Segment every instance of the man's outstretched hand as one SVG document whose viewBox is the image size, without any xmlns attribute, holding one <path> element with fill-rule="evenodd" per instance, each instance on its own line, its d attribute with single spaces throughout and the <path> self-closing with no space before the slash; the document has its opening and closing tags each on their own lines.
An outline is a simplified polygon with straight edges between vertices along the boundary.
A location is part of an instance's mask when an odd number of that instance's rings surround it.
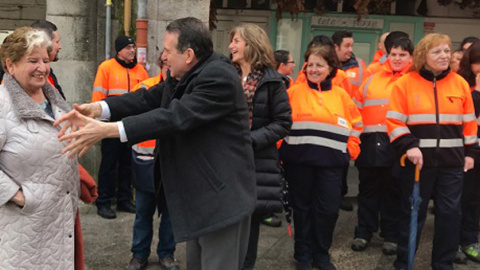
<svg viewBox="0 0 480 270">
<path fill-rule="evenodd" d="M 102 110 L 100 103 L 96 102 L 92 103 L 87 103 L 79 105 L 75 103 L 74 106 L 73 104 L 75 110 L 86 116 L 93 118 L 98 118 L 101 116 Z"/>
<path fill-rule="evenodd" d="M 85 110 L 81 112 L 77 111 L 76 109 L 82 106 L 74 105 L 75 109 L 66 114 L 55 121 L 54 126 L 58 126 L 63 124 L 58 134 L 59 141 L 63 141 L 67 140 L 69 143 L 62 151 L 62 153 L 69 152 L 68 158 L 72 158 L 78 153 L 79 157 L 83 156 L 88 149 L 95 143 L 105 138 L 119 138 L 118 125 L 115 123 L 107 123 L 99 121 L 83 115 L 84 112 L 90 116 L 96 116 L 94 112 L 89 113 Z M 66 132 L 70 129 L 69 133 Z M 91 105 L 90 103 L 85 105 Z"/>
</svg>

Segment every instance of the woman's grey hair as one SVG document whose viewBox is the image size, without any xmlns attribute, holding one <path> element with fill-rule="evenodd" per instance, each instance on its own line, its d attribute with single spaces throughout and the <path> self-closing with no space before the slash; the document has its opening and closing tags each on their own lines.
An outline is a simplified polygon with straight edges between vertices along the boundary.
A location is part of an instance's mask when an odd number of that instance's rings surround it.
<svg viewBox="0 0 480 270">
<path fill-rule="evenodd" d="M 6 59 L 10 59 L 11 62 L 14 63 L 18 62 L 25 54 L 29 54 L 36 48 L 46 47 L 48 54 L 52 49 L 52 43 L 50 38 L 46 32 L 42 30 L 29 27 L 20 27 L 22 28 L 17 28 L 14 32 L 5 38 L 4 42 L 0 48 L 0 57 L 2 62 L 2 66 L 5 71 L 7 71 L 6 63 Z"/>
</svg>

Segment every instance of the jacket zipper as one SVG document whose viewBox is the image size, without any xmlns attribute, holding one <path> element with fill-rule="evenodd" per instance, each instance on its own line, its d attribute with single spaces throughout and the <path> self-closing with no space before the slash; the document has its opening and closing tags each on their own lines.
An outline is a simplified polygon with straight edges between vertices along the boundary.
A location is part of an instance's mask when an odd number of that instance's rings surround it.
<svg viewBox="0 0 480 270">
<path fill-rule="evenodd" d="M 129 72 L 129 68 L 127 68 L 127 81 L 128 89 L 127 87 L 128 91 L 129 93 L 130 91 L 130 79 Z"/>
<path fill-rule="evenodd" d="M 434 95 L 435 99 L 436 119 L 436 135 L 437 139 L 436 150 L 436 156 L 435 160 L 434 165 L 436 168 L 438 165 L 438 157 L 440 153 L 440 145 L 439 147 L 440 141 L 440 130 L 439 115 L 439 111 L 438 96 L 436 84 L 436 78 L 434 77 L 433 81 Z"/>
</svg>

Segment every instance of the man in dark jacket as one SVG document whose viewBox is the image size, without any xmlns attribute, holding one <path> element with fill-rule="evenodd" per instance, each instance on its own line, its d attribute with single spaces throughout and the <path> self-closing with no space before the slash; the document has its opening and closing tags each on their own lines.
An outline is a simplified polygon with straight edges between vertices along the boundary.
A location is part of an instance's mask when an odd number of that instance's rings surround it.
<svg viewBox="0 0 480 270">
<path fill-rule="evenodd" d="M 241 269 L 248 244 L 250 216 L 255 207 L 256 189 L 252 145 L 250 134 L 247 107 L 241 83 L 236 71 L 228 60 L 213 52 L 213 44 L 208 30 L 200 20 L 193 18 L 184 18 L 172 22 L 166 29 L 162 59 L 171 68 L 166 82 L 153 87 L 148 91 L 143 89 L 117 97 L 108 98 L 101 102 L 75 106 L 76 110 L 59 119 L 55 125 L 66 122 L 59 134 L 61 140 L 76 138 L 63 150 L 72 156 L 78 153 L 82 154 L 94 143 L 106 137 L 116 137 L 133 144 L 150 139 L 156 138 L 162 183 L 165 193 L 176 242 L 187 241 L 187 269 Z M 107 123 L 87 118 L 81 114 L 108 118 L 117 123 Z M 81 129 L 64 136 L 66 129 L 73 124 Z"/>
<path fill-rule="evenodd" d="M 52 49 L 49 53 L 49 58 L 50 62 L 55 62 L 59 60 L 58 56 L 59 52 L 62 48 L 59 35 L 57 26 L 49 21 L 37 21 L 30 25 L 32 27 L 41 29 L 45 31 L 51 39 L 52 43 Z M 48 80 L 59 92 L 64 99 L 66 99 L 61 87 L 58 82 L 58 80 L 51 67 L 50 68 L 50 72 Z"/>
</svg>

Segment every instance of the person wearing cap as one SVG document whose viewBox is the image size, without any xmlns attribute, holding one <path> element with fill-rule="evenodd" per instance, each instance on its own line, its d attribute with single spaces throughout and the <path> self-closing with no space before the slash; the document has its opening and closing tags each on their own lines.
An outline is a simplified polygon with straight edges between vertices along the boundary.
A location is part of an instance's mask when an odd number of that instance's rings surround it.
<svg viewBox="0 0 480 270">
<path fill-rule="evenodd" d="M 122 211 L 135 213 L 135 207 L 132 203 L 132 194 L 131 185 L 132 181 L 131 162 L 131 149 L 127 143 L 123 143 L 117 138 L 107 138 L 102 140 L 101 147 L 101 153 L 102 157 L 98 177 L 98 197 L 96 201 L 98 215 L 104 218 L 111 219 L 116 218 L 116 214 L 111 207 L 111 202 L 116 196 L 117 207 L 117 211 Z M 119 35 L 115 41 L 116 56 L 101 63 L 98 68 L 93 87 L 92 102 L 100 101 L 110 96 L 117 96 L 130 92 L 133 87 L 149 77 L 143 66 L 137 63 L 136 58 L 136 45 L 133 39 L 123 35 Z M 116 177 L 119 184 L 116 184 Z M 115 191 L 118 185 L 118 192 Z"/>
</svg>

